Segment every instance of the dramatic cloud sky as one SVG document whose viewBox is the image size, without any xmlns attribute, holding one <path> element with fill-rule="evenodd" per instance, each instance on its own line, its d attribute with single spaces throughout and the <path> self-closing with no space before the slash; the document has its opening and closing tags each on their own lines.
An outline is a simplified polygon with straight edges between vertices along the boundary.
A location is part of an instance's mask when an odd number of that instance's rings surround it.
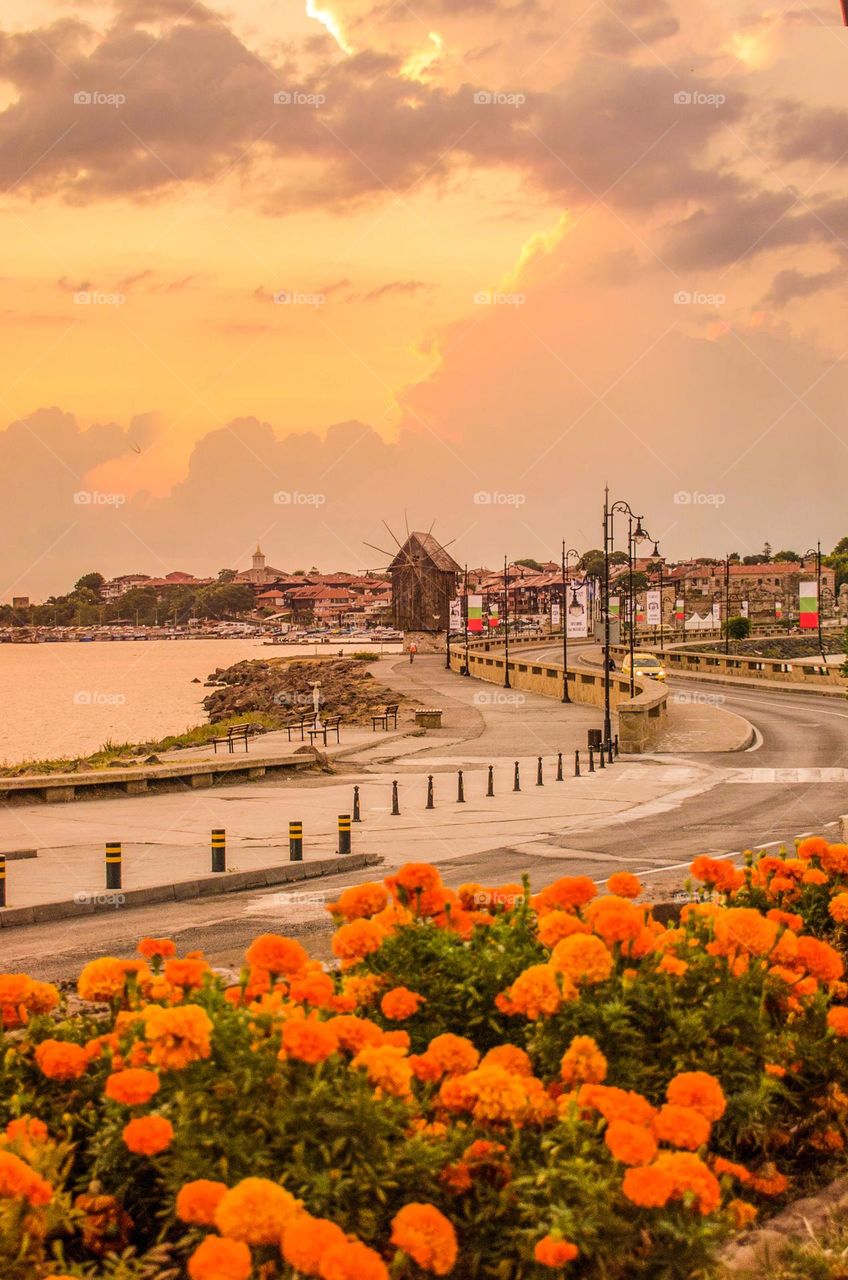
<svg viewBox="0 0 848 1280">
<path fill-rule="evenodd" d="M 562 536 L 579 548 L 597 545 L 604 482 L 634 504 L 669 557 L 833 542 L 848 531 L 842 498 L 848 443 L 848 43 L 836 0 L 732 0 L 709 6 L 666 0 L 240 0 L 231 8 L 183 0 L 8 0 L 0 17 L 0 325 L 0 454 L 5 496 L 0 525 L 6 551 L 0 598 L 61 590 L 82 571 L 204 572 L 244 565 L 257 538 L 278 566 L 375 567 L 393 529 L 434 526 L 468 563 L 496 563 L 504 553 L 556 557 Z"/>
</svg>

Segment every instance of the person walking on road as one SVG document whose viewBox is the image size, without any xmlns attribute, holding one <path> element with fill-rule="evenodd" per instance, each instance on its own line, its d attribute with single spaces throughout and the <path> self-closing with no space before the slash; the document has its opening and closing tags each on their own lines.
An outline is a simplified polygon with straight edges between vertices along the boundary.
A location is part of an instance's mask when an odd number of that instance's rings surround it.
<svg viewBox="0 0 848 1280">
<path fill-rule="evenodd" d="M 414 641 L 409 644 L 408 649 L 410 665 L 414 662 L 414 659 L 417 652 L 417 646 Z"/>
</svg>

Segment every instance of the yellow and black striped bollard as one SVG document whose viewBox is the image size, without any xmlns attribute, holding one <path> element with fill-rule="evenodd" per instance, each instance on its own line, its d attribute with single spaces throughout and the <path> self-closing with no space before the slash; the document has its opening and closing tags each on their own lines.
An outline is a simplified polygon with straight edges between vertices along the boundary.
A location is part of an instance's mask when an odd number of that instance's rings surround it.
<svg viewBox="0 0 848 1280">
<path fill-rule="evenodd" d="M 0 907 L 6 907 L 6 855 L 0 853 Z"/>
<path fill-rule="evenodd" d="M 106 843 L 105 850 L 106 876 L 106 889 L 120 889 L 122 885 L 122 843 L 114 841 Z"/>
<path fill-rule="evenodd" d="M 289 826 L 290 861 L 303 861 L 303 826 L 302 821 L 290 821 Z"/>
<path fill-rule="evenodd" d="M 225 829 L 213 829 L 211 833 L 211 869 L 213 873 L 226 872 L 226 834 Z"/>
<path fill-rule="evenodd" d="M 351 853 L 351 818 L 350 814 L 343 814 L 338 816 L 338 851 L 339 855 L 346 855 Z"/>
</svg>

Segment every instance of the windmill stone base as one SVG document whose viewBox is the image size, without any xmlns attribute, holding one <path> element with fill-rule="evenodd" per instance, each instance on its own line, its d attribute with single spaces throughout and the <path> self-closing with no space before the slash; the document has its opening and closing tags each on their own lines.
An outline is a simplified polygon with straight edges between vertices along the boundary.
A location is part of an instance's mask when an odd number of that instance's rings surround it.
<svg viewBox="0 0 848 1280">
<path fill-rule="evenodd" d="M 445 632 L 438 632 L 418 630 L 405 630 L 403 634 L 404 651 L 408 650 L 409 645 L 415 643 L 418 654 L 429 653 L 445 653 Z"/>
</svg>

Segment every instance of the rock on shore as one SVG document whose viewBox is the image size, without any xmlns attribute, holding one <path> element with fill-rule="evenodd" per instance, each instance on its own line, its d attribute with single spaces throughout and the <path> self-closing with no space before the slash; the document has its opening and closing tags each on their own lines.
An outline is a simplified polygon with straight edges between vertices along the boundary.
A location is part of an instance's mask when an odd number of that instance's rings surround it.
<svg viewBox="0 0 848 1280">
<path fill-rule="evenodd" d="M 244 660 L 224 669 L 218 669 L 207 678 L 216 688 L 202 702 L 211 722 L 251 712 L 261 712 L 279 719 L 280 725 L 310 711 L 313 706 L 313 683 L 319 680 L 322 715 L 341 715 L 343 723 L 370 723 L 371 715 L 383 710 L 386 704 L 404 701 L 398 693 L 384 686 L 372 676 L 365 663 L 348 658 L 314 660 L 300 659 Z"/>
</svg>

